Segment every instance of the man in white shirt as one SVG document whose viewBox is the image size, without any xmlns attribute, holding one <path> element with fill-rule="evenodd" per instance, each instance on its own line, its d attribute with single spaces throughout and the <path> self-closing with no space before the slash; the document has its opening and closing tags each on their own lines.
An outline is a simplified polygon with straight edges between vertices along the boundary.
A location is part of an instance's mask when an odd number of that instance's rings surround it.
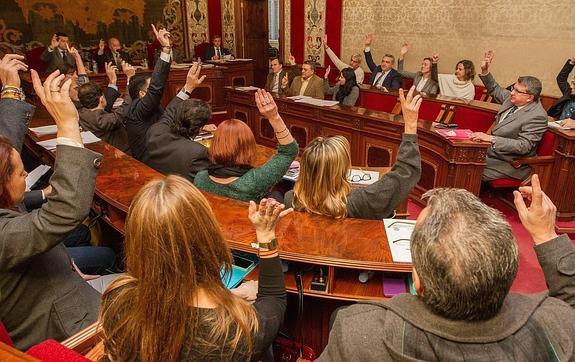
<svg viewBox="0 0 575 362">
<path fill-rule="evenodd" d="M 340 59 L 327 44 L 327 35 L 324 35 L 324 39 L 323 42 L 326 52 L 333 63 L 340 71 L 344 69 L 349 67 L 353 69 L 355 73 L 357 82 L 358 84 L 362 84 L 364 80 L 365 73 L 361 66 L 362 59 L 360 54 L 352 54 L 350 58 L 350 63 L 348 64 L 340 60 Z"/>
<path fill-rule="evenodd" d="M 398 90 L 401 86 L 401 75 L 393 67 L 395 63 L 395 57 L 390 54 L 385 54 L 382 59 L 381 65 L 376 65 L 373 60 L 370 47 L 373 40 L 373 34 L 368 34 L 365 38 L 365 44 L 364 55 L 366 59 L 366 62 L 372 73 L 369 82 L 370 85 L 386 90 Z"/>
<path fill-rule="evenodd" d="M 272 72 L 269 73 L 266 80 L 265 89 L 269 92 L 275 93 L 279 93 L 284 76 L 288 75 L 288 87 L 291 83 L 291 82 L 296 75 L 298 75 L 297 65 L 295 65 L 295 59 L 291 54 L 289 58 L 290 60 L 288 65 L 287 63 L 285 68 L 284 68 L 282 59 L 276 58 L 271 59 L 271 68 Z"/>
</svg>

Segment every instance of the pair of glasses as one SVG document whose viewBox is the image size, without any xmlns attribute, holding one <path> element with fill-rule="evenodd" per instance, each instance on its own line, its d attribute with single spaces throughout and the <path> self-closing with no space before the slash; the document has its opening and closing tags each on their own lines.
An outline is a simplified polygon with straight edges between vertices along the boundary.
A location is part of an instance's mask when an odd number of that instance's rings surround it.
<svg viewBox="0 0 575 362">
<path fill-rule="evenodd" d="M 525 94 L 529 95 L 530 93 L 527 91 L 522 91 L 518 90 L 515 86 L 511 89 L 511 92 L 517 92 L 515 93 Z"/>
<path fill-rule="evenodd" d="M 365 173 L 361 175 L 356 174 L 352 175 L 351 180 L 351 182 L 370 181 L 372 178 L 370 174 L 366 173 Z"/>
</svg>

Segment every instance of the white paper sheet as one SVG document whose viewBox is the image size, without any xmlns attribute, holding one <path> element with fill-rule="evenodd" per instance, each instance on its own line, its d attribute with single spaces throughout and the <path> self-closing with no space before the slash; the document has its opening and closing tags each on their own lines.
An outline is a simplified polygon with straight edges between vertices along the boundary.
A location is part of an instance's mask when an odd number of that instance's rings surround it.
<svg viewBox="0 0 575 362">
<path fill-rule="evenodd" d="M 318 99 L 317 99 L 309 97 L 308 98 L 300 99 L 295 99 L 295 102 L 302 103 L 304 103 L 318 106 L 327 107 L 333 106 L 339 104 L 339 102 L 338 101 L 334 101 Z"/>
<path fill-rule="evenodd" d="M 26 191 L 30 191 L 30 188 L 47 172 L 51 169 L 51 167 L 47 165 L 40 165 L 30 172 L 28 174 L 26 178 Z"/>
<path fill-rule="evenodd" d="M 563 130 L 569 130 L 574 128 L 569 127 L 565 127 L 560 125 L 561 121 L 552 121 L 548 123 L 549 128 L 550 127 L 555 128 Z"/>
<path fill-rule="evenodd" d="M 390 249 L 392 256 L 393 262 L 405 262 L 412 263 L 410 244 L 411 236 L 415 226 L 415 220 L 391 219 L 383 219 Z"/>
<path fill-rule="evenodd" d="M 81 136 L 82 138 L 83 144 L 87 144 L 94 143 L 101 141 L 102 140 L 97 137 L 90 131 L 84 131 L 86 132 L 81 132 Z M 55 138 L 47 140 L 36 143 L 39 145 L 50 151 L 55 150 L 56 148 L 56 138 Z"/>
<path fill-rule="evenodd" d="M 253 86 L 243 86 L 241 87 L 235 87 L 235 89 L 242 91 L 256 91 L 260 88 Z"/>
<path fill-rule="evenodd" d="M 57 126 L 55 125 L 51 125 L 47 126 L 30 128 L 30 130 L 36 134 L 38 136 L 46 135 L 51 134 L 56 134 L 57 132 Z"/>
</svg>

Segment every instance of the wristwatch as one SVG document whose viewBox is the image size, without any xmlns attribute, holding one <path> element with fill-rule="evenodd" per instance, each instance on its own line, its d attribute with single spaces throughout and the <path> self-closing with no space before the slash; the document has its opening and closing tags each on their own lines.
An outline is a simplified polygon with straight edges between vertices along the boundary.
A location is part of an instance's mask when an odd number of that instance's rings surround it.
<svg viewBox="0 0 575 362">
<path fill-rule="evenodd" d="M 278 243 L 276 238 L 274 238 L 267 242 L 259 242 L 257 243 L 258 249 L 261 253 L 262 251 L 264 252 L 268 251 L 275 250 L 278 248 Z"/>
</svg>

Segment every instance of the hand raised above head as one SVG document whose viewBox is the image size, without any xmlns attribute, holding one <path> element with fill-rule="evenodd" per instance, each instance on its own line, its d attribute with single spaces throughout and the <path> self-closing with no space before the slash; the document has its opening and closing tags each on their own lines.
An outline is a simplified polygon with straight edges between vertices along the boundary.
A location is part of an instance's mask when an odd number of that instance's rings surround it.
<svg viewBox="0 0 575 362">
<path fill-rule="evenodd" d="M 328 79 L 331 69 L 331 67 L 332 66 L 328 65 L 325 70 L 324 77 L 326 79 Z"/>
<path fill-rule="evenodd" d="M 117 80 L 117 73 L 116 75 L 117 67 L 111 62 L 106 62 L 105 65 L 105 70 L 108 78 L 111 84 L 116 84 Z"/>
<path fill-rule="evenodd" d="M 296 63 L 295 57 L 290 53 L 288 59 L 288 60 L 290 64 L 291 65 L 295 65 Z"/>
<path fill-rule="evenodd" d="M 72 81 L 71 77 L 62 84 L 65 76 L 57 70 L 49 75 L 42 84 L 37 72 L 31 69 L 32 81 L 36 93 L 56 123 L 58 130 L 58 137 L 65 137 L 73 139 L 80 143 L 82 142 L 80 135 L 79 126 L 78 122 L 79 118 L 77 110 L 70 97 L 69 92 Z"/>
<path fill-rule="evenodd" d="M 480 66 L 483 74 L 487 73 L 488 71 L 488 69 L 494 57 L 494 51 L 492 50 L 487 50 L 484 55 L 484 59 L 482 61 Z"/>
<path fill-rule="evenodd" d="M 417 133 L 417 125 L 418 119 L 419 109 L 421 105 L 422 101 L 421 95 L 413 96 L 415 90 L 415 86 L 412 86 L 405 97 L 404 92 L 400 87 L 399 94 L 399 99 L 401 104 L 404 123 L 405 133 L 410 133 L 414 134 Z"/>
<path fill-rule="evenodd" d="M 556 207 L 547 195 L 542 191 L 539 178 L 537 174 L 533 174 L 531 178 L 531 186 L 521 186 L 518 191 L 514 191 L 514 202 L 518 212 L 519 217 L 522 223 L 534 240 L 535 244 L 540 244 L 557 237 L 555 230 Z M 523 198 L 531 200 L 531 204 L 528 208 Z"/>
<path fill-rule="evenodd" d="M 432 63 L 434 63 L 434 64 L 438 63 L 440 58 L 438 53 L 437 53 L 433 55 L 432 58 Z"/>
<path fill-rule="evenodd" d="M 265 199 L 265 198 L 260 201 L 259 208 L 254 201 L 250 201 L 248 216 L 255 228 L 259 241 L 261 236 L 264 239 L 275 237 L 275 228 L 279 220 L 293 211 L 292 208 L 285 210 L 285 205 L 280 203 L 273 199 Z"/>
<path fill-rule="evenodd" d="M 402 57 L 406 54 L 407 54 L 409 50 L 409 46 L 408 43 L 403 43 L 400 49 L 400 54 Z"/>
<path fill-rule="evenodd" d="M 51 39 L 50 48 L 55 49 L 58 45 L 59 43 L 58 38 L 59 37 L 55 34 L 54 33 Z"/>
<path fill-rule="evenodd" d="M 162 47 L 166 46 L 167 47 L 171 46 L 170 45 L 170 34 L 165 28 L 161 28 L 157 30 L 154 24 L 151 24 L 153 30 L 157 40 L 158 40 Z"/>
<path fill-rule="evenodd" d="M 374 38 L 373 33 L 369 33 L 365 35 L 364 44 L 367 47 L 371 46 L 373 39 Z"/>
<path fill-rule="evenodd" d="M 263 89 L 259 89 L 259 90 L 255 92 L 255 98 L 256 104 L 261 115 L 262 115 L 271 120 L 279 117 L 278 109 L 272 95 L 268 92 Z"/>
<path fill-rule="evenodd" d="M 72 46 L 71 48 L 67 42 L 66 46 L 68 53 L 72 56 L 77 60 L 77 59 L 81 59 L 81 58 L 80 54 L 76 48 Z"/>
<path fill-rule="evenodd" d="M 23 61 L 25 56 L 14 54 L 6 54 L 0 61 L 0 79 L 1 83 L 5 86 L 10 86 L 20 88 L 21 83 L 18 71 L 27 71 L 28 67 Z"/>
<path fill-rule="evenodd" d="M 124 61 L 122 61 L 121 64 L 122 70 L 125 75 L 129 78 L 133 77 L 135 74 L 135 68 L 130 64 Z"/>
<path fill-rule="evenodd" d="M 197 87 L 205 80 L 206 76 L 207 75 L 200 76 L 201 69 L 202 67 L 200 63 L 194 63 L 190 68 L 187 74 L 186 80 L 185 89 L 188 93 L 192 91 Z"/>
<path fill-rule="evenodd" d="M 327 38 L 328 40 L 327 34 L 324 34 L 323 41 L 324 46 L 327 47 Z"/>
</svg>

